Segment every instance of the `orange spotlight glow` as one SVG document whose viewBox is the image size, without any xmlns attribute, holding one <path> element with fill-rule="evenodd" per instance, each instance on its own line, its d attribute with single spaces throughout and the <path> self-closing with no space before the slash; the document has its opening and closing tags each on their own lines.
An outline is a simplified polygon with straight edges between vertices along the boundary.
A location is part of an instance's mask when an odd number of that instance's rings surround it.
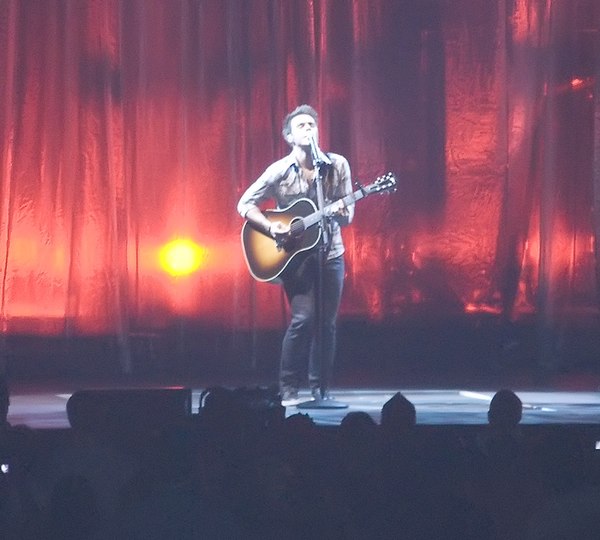
<svg viewBox="0 0 600 540">
<path fill-rule="evenodd" d="M 159 257 L 161 267 L 169 274 L 173 276 L 183 276 L 188 275 L 198 270 L 201 266 L 205 258 L 205 250 L 193 241 L 188 239 L 176 239 L 163 246 L 160 250 Z"/>
<path fill-rule="evenodd" d="M 583 87 L 585 83 L 585 81 L 579 78 L 573 78 L 571 81 L 571 86 L 573 89 L 577 89 Z"/>
</svg>

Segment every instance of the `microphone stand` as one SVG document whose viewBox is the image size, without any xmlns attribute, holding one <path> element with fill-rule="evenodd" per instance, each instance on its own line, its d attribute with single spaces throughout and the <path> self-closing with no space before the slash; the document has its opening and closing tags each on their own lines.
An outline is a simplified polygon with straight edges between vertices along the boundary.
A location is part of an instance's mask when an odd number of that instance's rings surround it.
<svg viewBox="0 0 600 540">
<path fill-rule="evenodd" d="M 297 404 L 297 409 L 337 409 L 348 408 L 347 404 L 335 400 L 327 395 L 328 382 L 328 368 L 325 364 L 323 352 L 323 272 L 326 261 L 326 252 L 329 242 L 328 219 L 323 210 L 325 206 L 322 166 L 332 161 L 325 161 L 323 154 L 319 150 L 313 137 L 311 137 L 311 151 L 313 163 L 316 169 L 315 182 L 318 210 L 321 214 L 319 225 L 321 232 L 317 253 L 317 279 L 315 291 L 315 322 L 316 326 L 315 337 L 315 351 L 318 356 L 320 378 L 319 397 Z"/>
</svg>

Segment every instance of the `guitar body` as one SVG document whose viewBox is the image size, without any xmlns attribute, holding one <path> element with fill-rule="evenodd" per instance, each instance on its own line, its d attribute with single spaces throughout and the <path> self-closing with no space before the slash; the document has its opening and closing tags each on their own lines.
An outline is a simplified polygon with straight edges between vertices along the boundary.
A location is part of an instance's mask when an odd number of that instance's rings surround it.
<svg viewBox="0 0 600 540">
<path fill-rule="evenodd" d="M 280 245 L 270 236 L 252 226 L 249 222 L 245 222 L 242 231 L 242 243 L 243 251 L 250 273 L 256 280 L 264 282 L 280 282 L 283 274 L 297 267 L 302 261 L 318 243 L 321 236 L 320 227 L 310 227 L 300 235 L 288 238 Z M 284 209 L 275 209 L 263 211 L 269 221 L 279 221 L 288 224 L 316 213 L 317 208 L 310 199 L 300 199 Z"/>
<path fill-rule="evenodd" d="M 380 194 L 396 190 L 396 179 L 393 173 L 389 172 L 377 178 L 375 182 L 366 186 L 359 186 L 358 190 L 332 203 L 320 211 L 310 199 L 300 199 L 284 209 L 267 210 L 263 212 L 269 221 L 279 221 L 290 226 L 290 234 L 277 240 L 253 226 L 250 222 L 246 221 L 242 229 L 242 246 L 245 259 L 251 275 L 258 281 L 267 282 L 280 282 L 283 274 L 296 268 L 319 242 L 321 235 L 321 231 L 318 225 L 323 219 L 332 216 L 342 208 L 374 193 Z"/>
</svg>

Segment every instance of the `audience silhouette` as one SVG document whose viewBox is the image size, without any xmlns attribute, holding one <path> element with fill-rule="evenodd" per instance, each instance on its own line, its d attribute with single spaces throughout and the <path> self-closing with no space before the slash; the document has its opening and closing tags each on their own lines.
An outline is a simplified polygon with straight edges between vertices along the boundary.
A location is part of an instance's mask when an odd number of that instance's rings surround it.
<svg viewBox="0 0 600 540">
<path fill-rule="evenodd" d="M 401 436 L 412 431 L 416 425 L 416 411 L 415 407 L 400 391 L 393 395 L 382 407 L 380 424 L 383 432 L 395 436 Z"/>
<path fill-rule="evenodd" d="M 334 540 L 375 539 L 486 539 L 535 540 L 559 538 L 596 539 L 600 513 L 600 491 L 593 460 L 595 451 L 582 440 L 580 431 L 560 425 L 532 431 L 523 429 L 523 403 L 513 390 L 500 389 L 490 401 L 487 424 L 470 428 L 418 425 L 416 406 L 399 391 L 390 397 L 378 415 L 349 410 L 338 427 L 319 425 L 309 415 L 300 413 L 285 415 L 277 396 L 268 390 L 213 387 L 204 392 L 197 413 L 150 432 L 110 420 L 111 411 L 92 401 L 68 405 L 69 429 L 43 433 L 12 427 L 6 420 L 10 403 L 7 382 L 0 379 L 0 455 L 4 472 L 0 475 L 0 537 L 14 539 L 218 539 L 330 538 Z M 119 438 L 128 430 L 125 443 Z"/>
<path fill-rule="evenodd" d="M 8 383 L 4 376 L 0 376 L 0 537 L 10 540 L 18 540 L 39 537 L 39 527 L 42 517 L 42 503 L 37 495 L 39 491 L 33 468 L 40 455 L 39 441 L 38 434 L 33 430 L 25 426 L 14 426 L 9 423 L 8 418 L 10 403 L 10 391 Z"/>
</svg>

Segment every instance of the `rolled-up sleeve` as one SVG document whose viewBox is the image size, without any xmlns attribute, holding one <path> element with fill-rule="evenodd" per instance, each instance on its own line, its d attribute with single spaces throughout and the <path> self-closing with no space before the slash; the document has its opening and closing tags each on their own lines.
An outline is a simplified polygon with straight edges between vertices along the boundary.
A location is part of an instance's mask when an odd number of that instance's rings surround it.
<svg viewBox="0 0 600 540">
<path fill-rule="evenodd" d="M 280 167 L 278 163 L 274 163 L 265 170 L 261 176 L 248 187 L 238 202 L 237 210 L 244 219 L 250 209 L 258 206 L 264 201 L 273 197 L 273 185 L 279 174 Z"/>
<path fill-rule="evenodd" d="M 287 156 L 269 165 L 265 171 L 252 183 L 244 193 L 238 202 L 237 209 L 240 215 L 244 218 L 250 209 L 258 206 L 265 201 L 269 199 L 277 199 L 277 190 L 276 185 L 282 177 L 294 162 L 291 156 Z"/>
</svg>

